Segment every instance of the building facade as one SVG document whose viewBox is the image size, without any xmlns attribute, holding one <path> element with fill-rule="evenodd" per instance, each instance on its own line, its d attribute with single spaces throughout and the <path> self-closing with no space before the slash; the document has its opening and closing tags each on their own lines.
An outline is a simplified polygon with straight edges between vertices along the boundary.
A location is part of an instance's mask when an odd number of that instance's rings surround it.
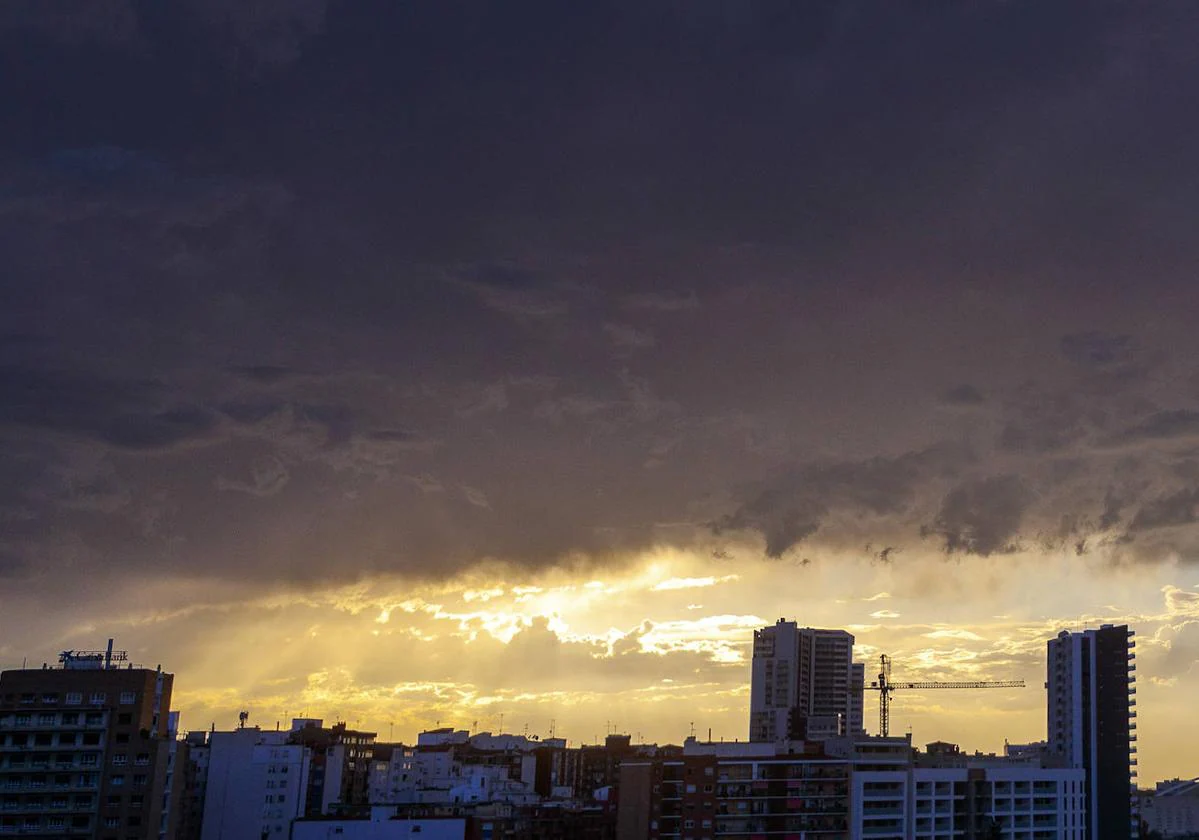
<svg viewBox="0 0 1199 840">
<path fill-rule="evenodd" d="M 289 733 L 244 728 L 226 732 L 213 732 L 208 736 L 206 761 L 207 765 L 201 834 L 201 840 L 284 840 L 289 837 L 292 821 L 304 814 L 309 775 L 309 750 L 305 747 L 288 743 Z"/>
<path fill-rule="evenodd" d="M 847 840 L 849 836 L 849 761 L 825 755 L 816 748 L 811 753 L 784 755 L 758 749 L 765 744 L 707 745 L 689 741 L 682 757 L 631 759 L 622 765 L 617 821 L 617 840 L 677 838 L 684 840 L 709 840 L 713 838 L 818 837 L 824 840 Z"/>
<path fill-rule="evenodd" d="M 1163 838 L 1179 838 L 1199 836 L 1199 779 L 1174 779 L 1157 783 L 1154 790 L 1140 792 L 1140 817 L 1145 827 L 1160 834 Z"/>
<path fill-rule="evenodd" d="M 1081 769 L 1086 773 L 1086 805 L 1088 820 L 1086 840 L 1128 840 L 1139 835 L 1135 785 L 1136 746 L 1135 673 L 1134 633 L 1126 626 L 1105 625 L 1099 629 L 1073 633 L 1064 631 L 1049 642 L 1047 659 L 1048 741 L 1045 750 L 1046 760 L 1056 766 Z"/>
<path fill-rule="evenodd" d="M 1084 773 L 1080 770 L 1046 769 L 1036 766 L 1003 767 L 915 768 L 881 771 L 853 771 L 851 783 L 851 840 L 952 840 L 1085 840 L 1085 816 Z"/>
<path fill-rule="evenodd" d="M 57 668 L 9 670 L 0 674 L 0 834 L 48 838 L 96 838 L 100 840 L 151 840 L 173 836 L 168 778 L 175 752 L 168 718 L 173 677 L 160 669 L 131 668 L 124 652 L 112 650 L 110 641 L 107 652 L 64 652 Z"/>
<path fill-rule="evenodd" d="M 750 740 L 778 742 L 789 740 L 816 739 L 863 732 L 864 665 L 853 662 L 854 637 L 846 631 L 800 628 L 793 622 L 781 619 L 774 625 L 755 631 L 751 681 Z"/>
</svg>

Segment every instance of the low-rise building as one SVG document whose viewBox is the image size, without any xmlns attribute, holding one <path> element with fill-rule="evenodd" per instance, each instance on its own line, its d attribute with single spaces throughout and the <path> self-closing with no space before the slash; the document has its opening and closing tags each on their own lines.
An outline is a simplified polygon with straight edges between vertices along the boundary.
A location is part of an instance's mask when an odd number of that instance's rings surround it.
<svg viewBox="0 0 1199 840">
<path fill-rule="evenodd" d="M 849 761 L 827 755 L 819 743 L 811 743 L 801 752 L 783 752 L 774 743 L 706 744 L 688 738 L 682 756 L 626 760 L 621 767 L 620 794 L 617 816 L 618 839 L 678 837 L 682 840 L 710 838 L 755 838 L 769 836 L 817 836 L 827 840 L 849 840 Z M 792 741 L 786 749 L 795 749 Z"/>
<path fill-rule="evenodd" d="M 1156 784 L 1154 791 L 1145 791 L 1140 798 L 1140 816 L 1148 830 L 1157 832 L 1165 838 L 1175 838 L 1199 836 L 1199 779 L 1174 779 Z"/>
<path fill-rule="evenodd" d="M 1085 773 L 1076 769 L 1047 769 L 1025 766 L 966 767 L 909 769 L 884 771 L 854 771 L 851 782 L 851 840 L 932 840 L 942 838 L 977 838 L 989 840 L 1082 840 L 1085 836 Z"/>
<path fill-rule="evenodd" d="M 311 767 L 306 794 L 304 816 L 311 817 L 332 814 L 349 814 L 363 811 L 370 806 L 370 788 L 376 733 L 349 729 L 343 721 L 324 728 L 322 719 L 293 719 L 289 739 L 290 743 L 309 748 Z"/>
</svg>

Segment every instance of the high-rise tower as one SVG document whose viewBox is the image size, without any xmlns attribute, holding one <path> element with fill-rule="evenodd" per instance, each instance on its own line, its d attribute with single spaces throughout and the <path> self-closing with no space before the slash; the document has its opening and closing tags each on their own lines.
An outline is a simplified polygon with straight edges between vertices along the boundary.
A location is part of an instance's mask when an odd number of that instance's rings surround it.
<svg viewBox="0 0 1199 840">
<path fill-rule="evenodd" d="M 864 668 L 853 662 L 854 637 L 846 631 L 800 628 L 793 622 L 781 619 L 774 625 L 755 631 L 751 683 L 750 740 L 779 742 L 788 739 L 818 739 L 843 733 L 852 734 L 862 731 Z"/>
<path fill-rule="evenodd" d="M 1127 840 L 1138 837 L 1138 821 L 1134 806 L 1136 765 L 1134 633 L 1126 626 L 1104 625 L 1101 629 L 1074 633 L 1064 632 L 1048 642 L 1047 682 L 1048 702 L 1048 735 L 1047 758 L 1060 766 L 1085 769 L 1088 840 Z"/>
</svg>

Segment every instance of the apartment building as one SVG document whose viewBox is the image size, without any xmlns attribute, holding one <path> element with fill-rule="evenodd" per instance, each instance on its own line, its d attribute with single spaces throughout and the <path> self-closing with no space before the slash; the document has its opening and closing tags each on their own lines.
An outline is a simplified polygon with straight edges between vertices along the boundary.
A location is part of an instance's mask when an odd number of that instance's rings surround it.
<svg viewBox="0 0 1199 840">
<path fill-rule="evenodd" d="M 290 732 L 261 731 L 254 726 L 231 731 L 210 733 L 207 740 L 206 775 L 201 840 L 285 840 L 290 834 L 292 821 L 304 814 L 310 769 L 310 751 L 306 747 L 289 743 Z"/>
<path fill-rule="evenodd" d="M 907 768 L 900 770 L 854 770 L 851 780 L 851 840 L 950 840 L 956 838 L 987 840 L 1085 840 L 1085 775 L 1081 770 L 1045 769 L 1038 766 L 991 767 Z"/>
<path fill-rule="evenodd" d="M 1047 711 L 1048 741 L 1045 752 L 1047 762 L 1063 767 L 1081 769 L 1086 773 L 1086 806 L 1088 820 L 1086 840 L 1127 840 L 1139 835 L 1139 818 L 1136 805 L 1136 701 L 1134 633 L 1126 626 L 1105 625 L 1100 628 L 1072 633 L 1063 631 L 1047 645 Z"/>
<path fill-rule="evenodd" d="M 156 840 L 173 836 L 169 775 L 175 751 L 168 718 L 173 676 L 160 670 L 131 666 L 124 651 L 113 651 L 111 639 L 106 651 L 64 651 L 57 666 L 0 672 L 0 834 L 48 838 L 96 838 L 100 840 Z"/>
<path fill-rule="evenodd" d="M 754 632 L 751 683 L 750 741 L 812 740 L 863 731 L 864 664 L 853 662 L 854 637 L 846 631 L 797 627 L 796 622 L 779 619 L 775 625 Z"/>
<path fill-rule="evenodd" d="M 826 755 L 815 743 L 805 754 L 779 754 L 772 744 L 707 745 L 688 740 L 682 757 L 627 760 L 622 766 L 617 821 L 617 840 L 676 838 L 683 840 L 710 840 L 714 838 L 819 837 L 823 840 L 849 840 L 849 762 Z"/>
</svg>

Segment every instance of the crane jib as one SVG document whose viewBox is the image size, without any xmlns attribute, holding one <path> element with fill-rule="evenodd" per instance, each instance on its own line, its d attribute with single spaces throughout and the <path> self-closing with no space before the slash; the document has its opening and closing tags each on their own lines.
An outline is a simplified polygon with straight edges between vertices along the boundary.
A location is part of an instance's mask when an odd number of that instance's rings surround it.
<svg viewBox="0 0 1199 840">
<path fill-rule="evenodd" d="M 880 671 L 877 681 L 871 682 L 867 687 L 880 693 L 879 711 L 880 715 L 880 724 L 879 729 L 881 737 L 889 737 L 889 717 L 890 693 L 895 690 L 962 689 L 1005 688 L 1025 688 L 1025 680 L 932 681 L 893 682 L 890 677 L 892 660 L 885 654 L 880 657 Z"/>
</svg>

